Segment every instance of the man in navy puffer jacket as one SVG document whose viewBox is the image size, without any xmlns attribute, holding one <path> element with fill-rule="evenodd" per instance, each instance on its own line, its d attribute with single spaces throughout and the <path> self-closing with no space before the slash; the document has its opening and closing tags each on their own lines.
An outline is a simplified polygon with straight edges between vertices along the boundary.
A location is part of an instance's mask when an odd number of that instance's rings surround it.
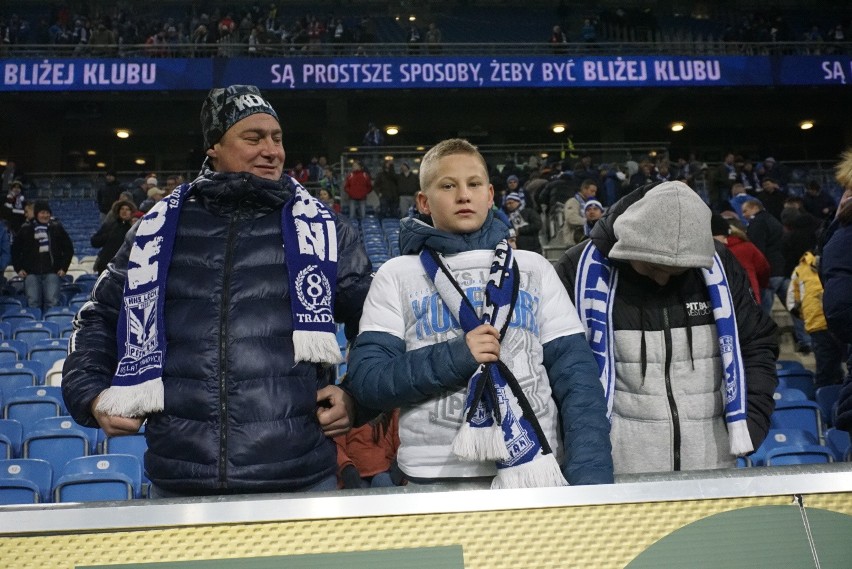
<svg viewBox="0 0 852 569">
<path fill-rule="evenodd" d="M 331 437 L 349 430 L 354 406 L 348 395 L 329 382 L 328 367 L 295 359 L 292 292 L 296 275 L 289 274 L 282 234 L 282 209 L 297 186 L 282 172 L 285 156 L 277 114 L 254 86 L 236 86 L 211 91 L 201 113 L 207 159 L 180 209 L 165 286 L 164 314 L 166 347 L 162 366 L 163 410 L 130 418 L 104 413 L 97 403 L 112 381 L 123 344 L 117 340 L 117 330 L 137 224 L 93 290 L 92 301 L 80 310 L 63 372 L 63 393 L 71 414 L 80 424 L 102 427 L 108 436 L 135 433 L 146 419 L 145 471 L 153 484 L 152 497 L 322 490 L 336 488 L 336 447 Z M 356 229 L 331 213 L 337 242 L 334 320 L 356 326 L 370 282 L 370 265 Z"/>
</svg>

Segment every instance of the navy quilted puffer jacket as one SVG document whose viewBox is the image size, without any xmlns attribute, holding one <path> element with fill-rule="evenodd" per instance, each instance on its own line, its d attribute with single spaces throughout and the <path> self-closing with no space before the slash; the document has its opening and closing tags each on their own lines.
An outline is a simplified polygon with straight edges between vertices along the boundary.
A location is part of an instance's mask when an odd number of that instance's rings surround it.
<svg viewBox="0 0 852 569">
<path fill-rule="evenodd" d="M 167 343 L 164 372 L 165 410 L 147 417 L 146 434 L 149 449 L 144 460 L 147 475 L 157 487 L 175 492 L 205 494 L 294 491 L 309 487 L 336 471 L 336 444 L 324 435 L 316 418 L 316 390 L 328 384 L 329 373 L 315 364 L 294 364 L 290 300 L 280 225 L 280 209 L 291 194 L 282 184 L 244 174 L 213 174 L 214 183 L 195 188 L 182 209 L 167 281 L 165 322 Z M 116 323 L 122 298 L 130 247 L 136 231 L 131 230 L 125 243 L 93 291 L 93 301 L 81 309 L 64 368 L 63 393 L 71 414 L 81 425 L 98 426 L 90 411 L 91 401 L 109 385 L 116 366 Z M 370 265 L 356 229 L 340 218 L 336 219 L 339 256 L 335 319 L 356 327 L 370 282 Z"/>
</svg>

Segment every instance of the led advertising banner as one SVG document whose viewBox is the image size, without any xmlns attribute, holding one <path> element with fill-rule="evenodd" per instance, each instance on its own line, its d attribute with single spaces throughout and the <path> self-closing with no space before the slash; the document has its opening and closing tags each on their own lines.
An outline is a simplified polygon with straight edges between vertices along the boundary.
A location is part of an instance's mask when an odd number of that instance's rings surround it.
<svg viewBox="0 0 852 569">
<path fill-rule="evenodd" d="M 613 56 L 577 57 L 551 56 L 449 57 L 368 57 L 182 58 L 96 59 L 71 58 L 53 59 L 0 59 L 0 92 L 41 91 L 87 91 L 206 90 L 212 87 L 239 83 L 256 85 L 263 89 L 305 90 L 536 88 L 677 87 L 713 87 L 812 85 L 849 85 L 852 80 L 852 56 Z"/>
</svg>

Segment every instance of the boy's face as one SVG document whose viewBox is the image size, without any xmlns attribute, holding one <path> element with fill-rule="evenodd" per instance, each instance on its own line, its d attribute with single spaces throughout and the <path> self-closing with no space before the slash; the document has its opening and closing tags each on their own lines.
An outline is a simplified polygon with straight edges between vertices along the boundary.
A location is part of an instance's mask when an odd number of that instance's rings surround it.
<svg viewBox="0 0 852 569">
<path fill-rule="evenodd" d="M 420 210 L 427 214 L 431 215 L 435 228 L 451 233 L 458 234 L 470 233 L 481 228 L 493 203 L 494 192 L 482 163 L 474 154 L 452 154 L 442 158 L 437 162 L 431 182 L 417 197 Z"/>
</svg>

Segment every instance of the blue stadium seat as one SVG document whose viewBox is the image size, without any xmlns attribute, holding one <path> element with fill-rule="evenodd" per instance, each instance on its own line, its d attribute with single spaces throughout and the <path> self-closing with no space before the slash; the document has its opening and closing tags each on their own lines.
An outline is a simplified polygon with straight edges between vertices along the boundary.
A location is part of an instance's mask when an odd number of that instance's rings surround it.
<svg viewBox="0 0 852 569">
<path fill-rule="evenodd" d="M 61 416 L 44 418 L 37 421 L 32 427 L 31 432 L 43 431 L 64 430 L 71 430 L 78 431 L 87 437 L 88 443 L 88 450 L 89 454 L 94 454 L 98 452 L 98 446 L 102 438 L 101 433 L 103 432 L 98 428 L 85 426 L 78 424 L 70 415 L 63 415 Z"/>
<path fill-rule="evenodd" d="M 8 366 L 8 362 L 12 362 L 26 359 L 28 345 L 24 342 L 11 339 L 0 341 L 0 365 L 4 365 Z"/>
<path fill-rule="evenodd" d="M 52 307 L 46 310 L 42 319 L 46 322 L 50 322 L 56 324 L 61 327 L 72 322 L 76 314 L 76 311 L 67 306 L 63 306 L 59 307 Z"/>
<path fill-rule="evenodd" d="M 90 292 L 94 286 L 98 278 L 97 274 L 88 273 L 86 274 L 81 274 L 75 279 L 74 283 L 81 287 L 83 292 Z"/>
<path fill-rule="evenodd" d="M 775 410 L 770 418 L 770 429 L 798 429 L 803 430 L 813 435 L 818 442 L 822 442 L 822 424 L 819 407 L 815 402 L 809 401 L 799 401 L 785 402 L 784 400 L 777 402 Z"/>
<path fill-rule="evenodd" d="M 788 446 L 800 446 L 818 445 L 818 439 L 808 432 L 798 429 L 773 429 L 769 430 L 765 439 L 758 449 L 746 458 L 750 466 L 764 466 L 766 457 L 768 451 L 776 448 Z"/>
<path fill-rule="evenodd" d="M 34 307 L 12 307 L 4 310 L 0 316 L 0 320 L 10 322 L 21 319 L 28 320 L 40 320 L 42 316 L 42 312 L 40 308 Z"/>
<path fill-rule="evenodd" d="M 776 360 L 776 370 L 783 374 L 786 371 L 800 371 L 806 369 L 802 363 L 798 361 L 794 360 Z"/>
<path fill-rule="evenodd" d="M 852 449 L 852 440 L 848 432 L 834 428 L 828 428 L 825 433 L 826 445 L 832 452 L 837 461 L 844 461 Z"/>
<path fill-rule="evenodd" d="M 12 330 L 10 323 L 6 322 L 0 322 L 0 340 L 7 339 L 11 339 Z"/>
<path fill-rule="evenodd" d="M 68 338 L 54 338 L 56 339 L 44 340 L 37 342 L 30 347 L 27 358 L 30 360 L 39 362 L 43 365 L 45 369 L 49 370 L 55 361 L 65 358 L 67 354 L 68 342 Z"/>
<path fill-rule="evenodd" d="M 13 378 L 18 377 L 25 377 L 23 384 L 16 387 L 21 387 L 31 385 L 38 385 L 43 384 L 45 371 L 43 367 L 40 363 L 26 360 L 20 361 L 11 361 L 0 363 L 0 392 L 3 392 L 3 386 L 4 378 L 9 377 Z"/>
<path fill-rule="evenodd" d="M 815 400 L 820 407 L 824 423 L 828 426 L 833 426 L 833 417 L 832 412 L 834 404 L 837 402 L 841 387 L 838 383 L 837 385 L 830 385 L 817 388 L 815 394 Z"/>
<path fill-rule="evenodd" d="M 20 308 L 24 307 L 24 301 L 18 297 L 6 295 L 2 295 L 0 298 L 0 313 L 4 312 L 8 308 Z"/>
<path fill-rule="evenodd" d="M 30 362 L 4 362 L 5 366 L 0 368 L 0 400 L 7 401 L 19 388 L 24 387 L 37 385 L 42 381 L 38 374 L 30 366 L 24 365 Z"/>
<path fill-rule="evenodd" d="M 828 448 L 819 445 L 797 446 L 791 445 L 772 449 L 767 452 L 765 463 L 769 466 L 804 464 L 829 463 L 834 461 L 834 457 L 832 453 Z"/>
<path fill-rule="evenodd" d="M 76 313 L 89 299 L 89 293 L 77 293 L 70 298 L 68 305 L 68 307 Z"/>
<path fill-rule="evenodd" d="M 48 462 L 35 459 L 11 459 L 9 460 L 0 460 L 0 504 L 41 503 L 50 502 L 53 476 L 52 468 Z"/>
<path fill-rule="evenodd" d="M 58 388 L 52 388 L 48 386 L 31 386 L 18 389 L 5 403 L 3 418 L 17 420 L 23 425 L 25 431 L 38 420 L 47 417 L 59 416 L 65 414 L 64 403 L 61 397 L 61 390 L 57 393 Z"/>
<path fill-rule="evenodd" d="M 19 421 L 8 419 L 0 419 L 0 458 L 8 459 L 20 457 L 23 432 L 23 427 Z"/>
<path fill-rule="evenodd" d="M 59 337 L 59 329 L 57 325 L 53 323 L 44 321 L 35 321 L 22 323 L 16 326 L 13 332 L 13 339 L 25 342 L 30 347 L 37 342 L 41 340 L 47 340 Z"/>
<path fill-rule="evenodd" d="M 808 399 L 804 392 L 794 388 L 779 386 L 773 395 L 777 405 L 781 401 L 789 402 L 796 401 L 807 401 Z"/>
<path fill-rule="evenodd" d="M 779 381 L 779 387 L 788 387 L 800 390 L 806 395 L 808 399 L 813 401 L 815 397 L 815 392 L 814 373 L 808 370 L 800 370 L 795 372 L 791 372 L 783 374 L 780 371 L 778 375 Z"/>
<path fill-rule="evenodd" d="M 111 454 L 76 458 L 67 462 L 57 477 L 54 489 L 54 501 L 59 502 L 84 502 L 114 500 L 128 500 L 142 497 L 142 470 L 140 461 L 133 455 Z"/>
<path fill-rule="evenodd" d="M 22 447 L 22 457 L 27 458 L 35 458 L 47 461 L 51 466 L 54 472 L 59 472 L 68 461 L 75 458 L 89 455 L 89 440 L 86 434 L 79 430 L 71 428 L 61 429 L 40 430 L 25 432 Z"/>
</svg>

